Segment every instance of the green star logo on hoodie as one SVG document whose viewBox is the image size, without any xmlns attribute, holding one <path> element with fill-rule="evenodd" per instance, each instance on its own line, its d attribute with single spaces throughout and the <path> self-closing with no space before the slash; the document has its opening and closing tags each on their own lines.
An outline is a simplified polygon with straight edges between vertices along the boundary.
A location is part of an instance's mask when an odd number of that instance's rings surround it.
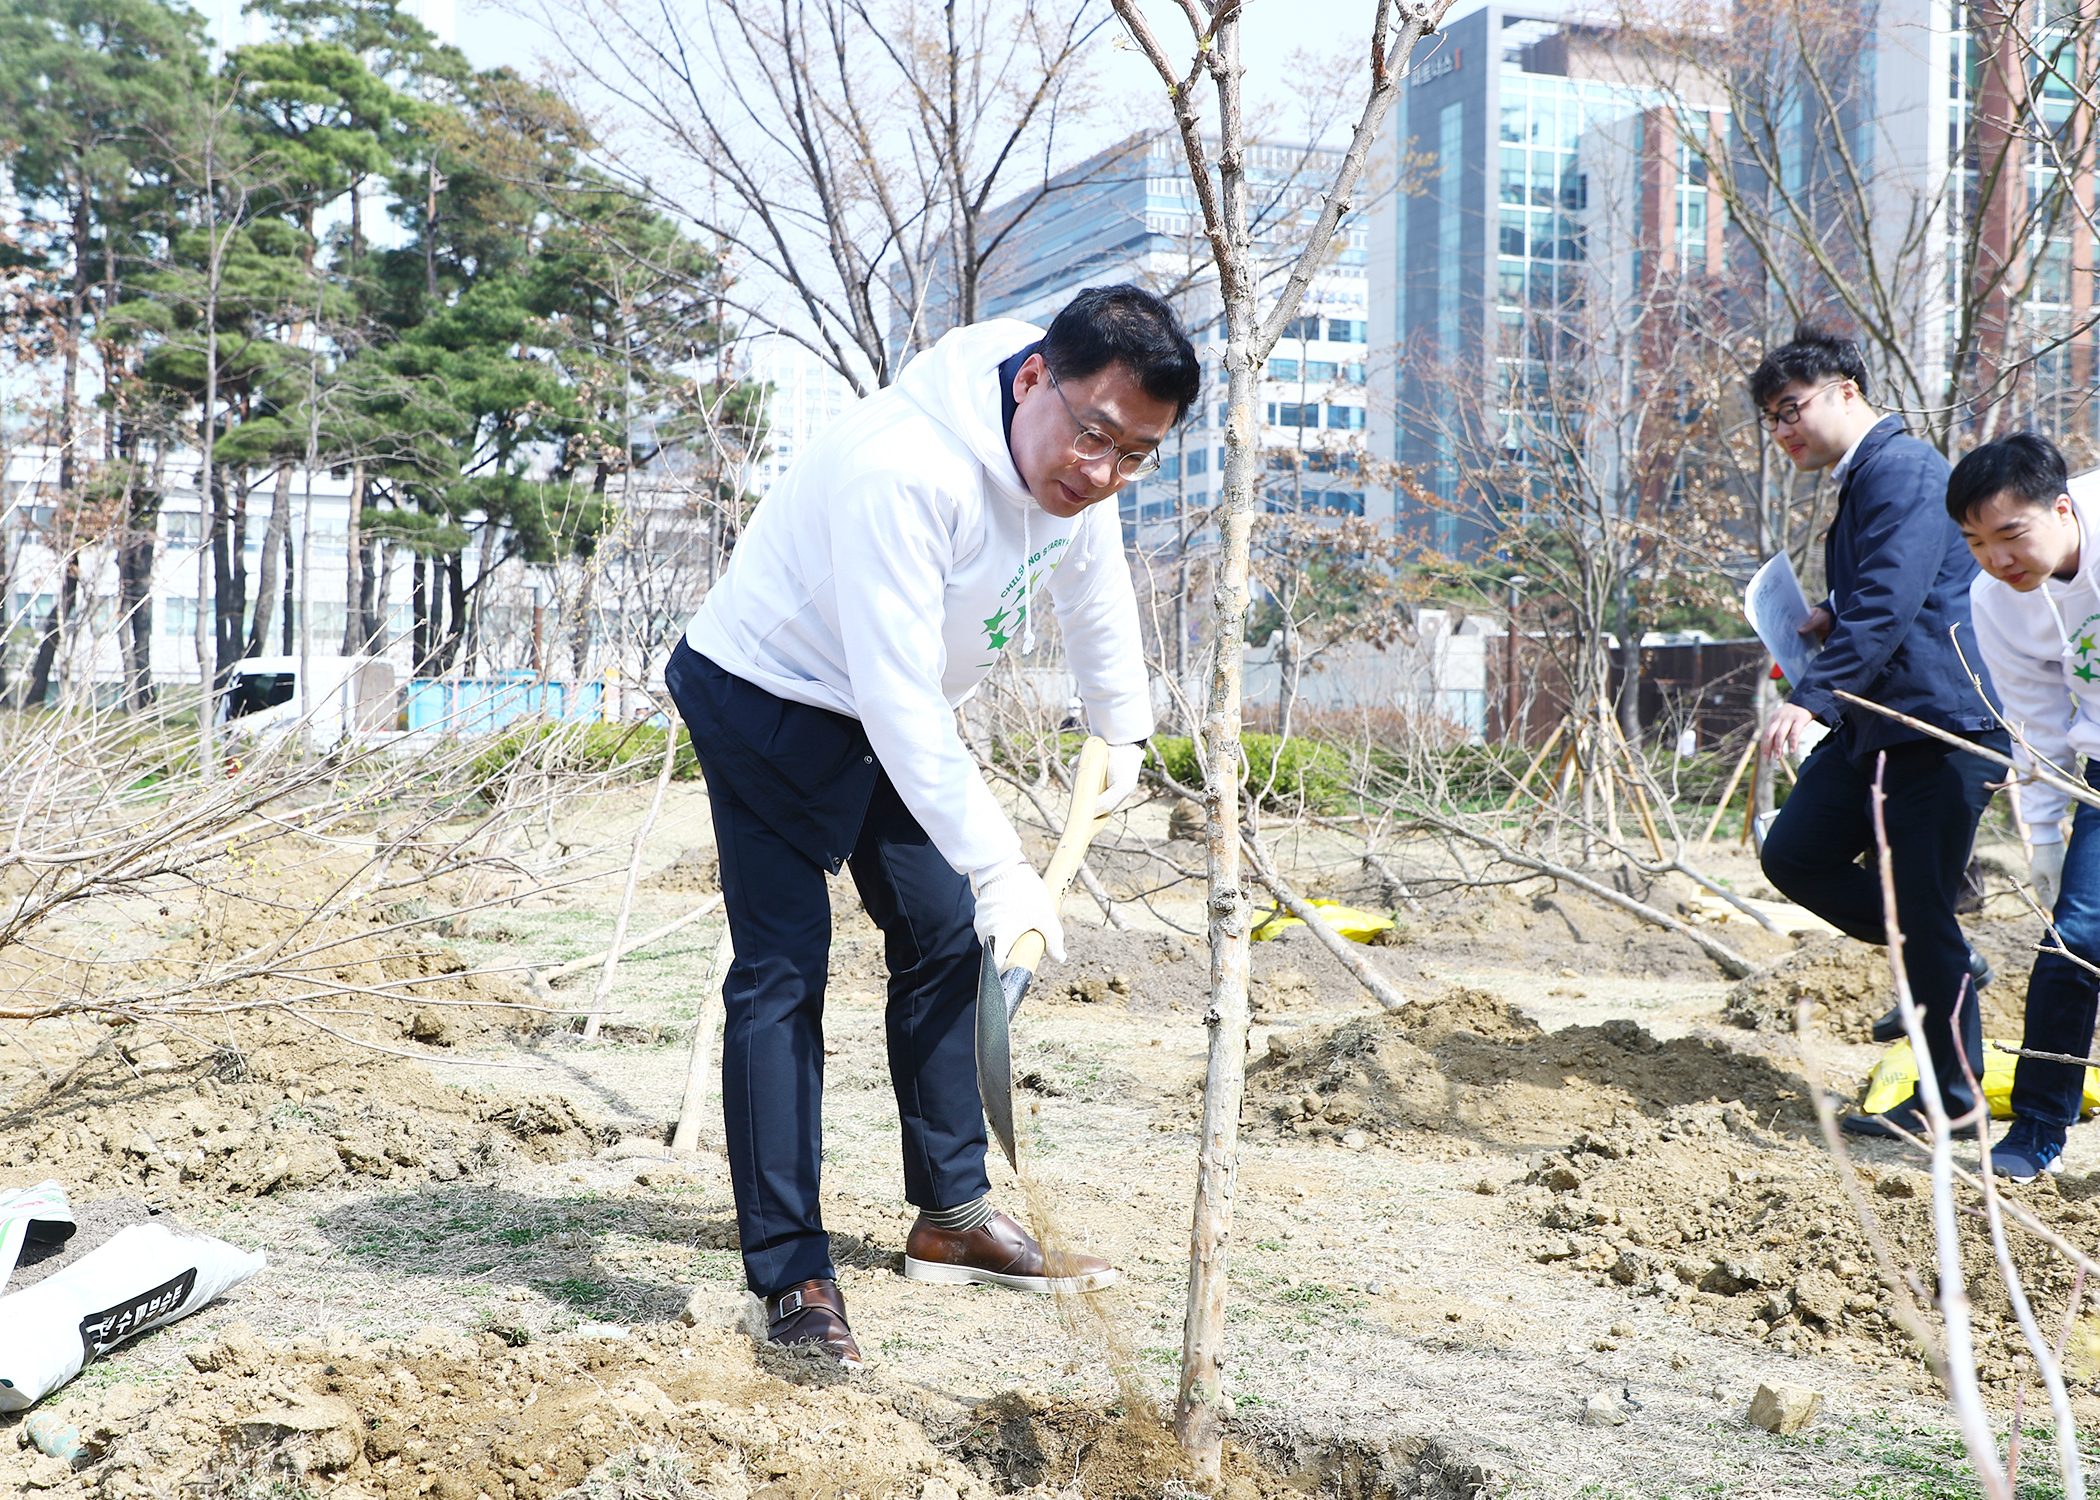
<svg viewBox="0 0 2100 1500">
<path fill-rule="evenodd" d="M 1002 608 L 999 612 L 983 621 L 990 649 L 995 650 L 1001 649 L 1011 638 L 1010 634 L 1002 632 L 1002 627 L 1010 611 Z"/>
</svg>

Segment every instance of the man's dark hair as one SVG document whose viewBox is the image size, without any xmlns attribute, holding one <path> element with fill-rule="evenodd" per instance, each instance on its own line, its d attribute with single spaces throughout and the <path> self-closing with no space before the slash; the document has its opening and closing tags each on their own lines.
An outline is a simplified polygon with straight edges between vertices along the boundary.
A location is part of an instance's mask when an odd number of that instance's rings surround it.
<svg viewBox="0 0 2100 1500">
<path fill-rule="evenodd" d="M 1760 409 L 1768 407 L 1789 385 L 1799 382 L 1814 384 L 1835 378 L 1850 379 L 1863 400 L 1868 395 L 1868 376 L 1858 343 L 1812 322 L 1802 320 L 1790 342 L 1768 352 L 1750 378 L 1750 390 L 1753 401 Z"/>
<path fill-rule="evenodd" d="M 1052 320 L 1042 342 L 1042 354 L 1051 374 L 1061 382 L 1088 378 L 1115 362 L 1125 365 L 1152 399 L 1176 403 L 1178 422 L 1199 396 L 1201 367 L 1195 351 L 1169 304 L 1155 294 L 1128 283 L 1083 289 Z"/>
<path fill-rule="evenodd" d="M 1972 520 L 1977 510 L 2001 493 L 2011 492 L 2027 504 L 2048 508 L 2069 487 L 2066 460 L 2054 443 L 2036 432 L 2022 431 L 1979 446 L 1961 459 L 1952 472 L 1947 486 L 1946 509 L 1959 526 Z"/>
</svg>

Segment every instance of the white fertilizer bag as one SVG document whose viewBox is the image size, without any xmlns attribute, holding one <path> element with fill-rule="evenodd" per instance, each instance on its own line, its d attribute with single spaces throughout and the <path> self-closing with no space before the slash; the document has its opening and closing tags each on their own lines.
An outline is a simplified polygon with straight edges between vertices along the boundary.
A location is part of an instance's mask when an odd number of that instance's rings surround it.
<svg viewBox="0 0 2100 1500">
<path fill-rule="evenodd" d="M 265 1268 L 266 1258 L 212 1237 L 158 1223 L 129 1226 L 70 1266 L 17 1293 L 0 1298 L 0 1412 L 23 1411 L 76 1376 L 85 1365 L 131 1337 L 189 1315 Z"/>
<path fill-rule="evenodd" d="M 48 1179 L 32 1187 L 0 1193 L 0 1292 L 4 1292 L 26 1244 L 63 1243 L 73 1235 L 78 1224 L 61 1185 Z"/>
</svg>

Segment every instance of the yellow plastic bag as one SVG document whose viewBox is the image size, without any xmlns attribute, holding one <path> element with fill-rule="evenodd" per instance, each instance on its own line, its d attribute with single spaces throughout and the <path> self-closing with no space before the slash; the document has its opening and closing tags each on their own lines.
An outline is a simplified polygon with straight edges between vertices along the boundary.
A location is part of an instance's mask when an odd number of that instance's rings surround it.
<svg viewBox="0 0 2100 1500">
<path fill-rule="evenodd" d="M 1313 899 L 1307 904 L 1319 910 L 1323 921 L 1333 930 L 1351 941 L 1369 944 L 1376 933 L 1393 928 L 1396 924 L 1390 916 L 1344 905 L 1329 899 Z M 1304 924 L 1279 904 L 1250 935 L 1255 940 L 1270 940 L 1289 927 Z"/>
<path fill-rule="evenodd" d="M 1918 1077 L 1908 1039 L 1896 1043 L 1877 1063 L 1869 1079 L 1862 1107 L 1865 1113 L 1877 1114 L 1901 1104 L 1913 1095 Z M 2020 1060 L 2007 1044 L 1986 1039 L 1982 1089 L 1993 1118 L 2009 1118 L 2016 1065 Z M 2100 1069 L 2087 1068 L 2080 1114 L 2090 1115 L 2100 1108 Z"/>
</svg>

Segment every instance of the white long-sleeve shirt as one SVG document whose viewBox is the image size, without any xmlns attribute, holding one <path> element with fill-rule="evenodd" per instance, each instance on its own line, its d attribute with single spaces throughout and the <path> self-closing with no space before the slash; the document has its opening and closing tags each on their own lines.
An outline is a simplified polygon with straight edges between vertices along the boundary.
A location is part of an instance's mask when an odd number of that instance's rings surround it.
<svg viewBox="0 0 2100 1500">
<path fill-rule="evenodd" d="M 2076 779 L 2076 755 L 2100 755 L 2100 524 L 2100 470 L 2072 479 L 2069 489 L 2080 534 L 2080 562 L 2070 580 L 2046 579 L 2037 589 L 2024 594 L 1982 572 L 1971 583 L 1971 611 L 1977 638 L 2005 717 L 2037 755 Z M 2028 750 L 2016 742 L 2013 754 L 2024 775 L 2015 785 L 2016 802 L 2032 843 L 2059 843 L 2068 797 L 2061 791 L 2024 778 L 2034 764 Z"/>
<path fill-rule="evenodd" d="M 940 852 L 959 872 L 977 873 L 1021 855 L 1020 841 L 958 735 L 954 711 L 973 694 L 1005 649 L 1029 635 L 1027 613 L 1046 584 L 1091 730 L 1115 744 L 1149 737 L 1154 725 L 1137 611 L 1114 501 L 1103 501 L 1070 520 L 1051 517 L 1029 496 L 1006 445 L 999 364 L 1043 336 L 1031 324 L 1001 319 L 954 330 L 908 364 L 895 384 L 855 406 L 808 446 L 756 508 L 726 570 L 688 626 L 687 643 L 728 672 L 783 698 L 858 717 L 885 772 Z"/>
</svg>

